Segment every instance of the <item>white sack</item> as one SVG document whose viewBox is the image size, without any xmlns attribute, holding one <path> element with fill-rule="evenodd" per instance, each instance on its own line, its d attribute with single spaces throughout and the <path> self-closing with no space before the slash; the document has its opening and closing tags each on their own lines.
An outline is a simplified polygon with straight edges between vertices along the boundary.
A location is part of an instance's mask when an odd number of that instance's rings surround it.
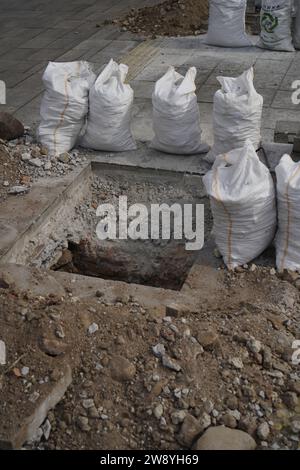
<svg viewBox="0 0 300 470">
<path fill-rule="evenodd" d="M 204 176 L 203 180 L 210 199 L 214 222 L 213 232 L 217 246 L 224 259 L 225 264 L 231 269 L 249 262 L 261 254 L 273 240 L 276 227 L 276 215 L 275 190 L 272 177 L 268 169 L 259 159 L 251 142 L 247 141 L 243 148 L 233 150 L 226 154 L 218 156 L 211 170 Z"/>
<path fill-rule="evenodd" d="M 133 105 L 134 94 L 132 89 L 129 84 L 125 84 L 125 80 L 128 72 L 128 67 L 123 64 L 118 64 L 111 59 L 99 76 L 90 91 L 89 98 L 90 106 L 85 134 L 80 142 L 82 146 L 96 150 L 111 151 L 123 151 L 136 149 L 136 145 L 132 136 L 130 126 L 132 105 Z"/>
<path fill-rule="evenodd" d="M 206 153 L 210 148 L 201 142 L 200 114 L 195 91 L 196 68 L 192 67 L 188 70 L 185 77 L 176 72 L 174 67 L 170 67 L 164 76 L 156 82 L 155 89 L 152 96 L 153 110 L 153 128 L 155 136 L 151 144 L 151 147 L 164 152 L 174 154 L 189 155 L 199 153 Z"/>
<path fill-rule="evenodd" d="M 84 61 L 66 63 L 50 62 L 49 63 L 43 75 L 43 81 L 45 88 L 45 92 L 42 101 L 40 110 L 41 120 L 38 131 L 38 137 L 41 143 L 48 148 L 50 155 L 58 155 L 72 149 L 84 124 L 85 118 L 88 111 L 88 96 L 89 90 L 96 77 L 91 68 L 90 64 Z"/>
<path fill-rule="evenodd" d="M 213 122 L 214 144 L 211 150 L 205 158 L 208 162 L 212 163 L 217 155 L 227 152 L 233 149 L 242 147 L 249 138 L 257 151 L 261 142 L 261 125 L 263 105 L 263 97 L 255 91 L 253 80 L 253 68 L 250 68 L 237 78 L 221 77 L 217 77 L 217 79 L 223 87 L 215 93 L 213 111 Z"/>
<path fill-rule="evenodd" d="M 296 49 L 300 49 L 300 0 L 296 0 L 296 15 L 294 20 L 294 24 L 293 39 L 294 46 Z"/>
<path fill-rule="evenodd" d="M 263 48 L 280 51 L 294 51 L 294 47 L 292 43 L 292 34 L 291 30 L 292 24 L 292 12 L 293 4 L 292 0 L 263 0 L 260 18 L 261 31 L 260 38 L 257 46 Z"/>
<path fill-rule="evenodd" d="M 293 271 L 300 270 L 300 163 L 293 161 L 289 155 L 284 155 L 276 168 L 277 182 L 278 214 L 278 231 L 276 237 L 276 259 L 278 270 L 288 269 Z"/>
<path fill-rule="evenodd" d="M 207 43 L 211 45 L 226 47 L 241 47 L 252 46 L 252 43 L 245 30 L 245 19 L 247 3 L 247 0 L 210 0 L 209 17 L 209 25 L 207 37 Z"/>
</svg>

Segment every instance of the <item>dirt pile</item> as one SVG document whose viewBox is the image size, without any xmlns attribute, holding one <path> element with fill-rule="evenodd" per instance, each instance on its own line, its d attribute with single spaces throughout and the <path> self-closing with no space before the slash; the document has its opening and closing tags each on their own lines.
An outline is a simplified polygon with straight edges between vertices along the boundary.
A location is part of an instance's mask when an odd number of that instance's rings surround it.
<svg viewBox="0 0 300 470">
<path fill-rule="evenodd" d="M 299 291 L 289 282 L 281 280 L 268 269 L 257 267 L 237 273 L 222 273 L 223 281 L 229 295 L 214 299 L 213 306 L 203 305 L 197 312 L 185 311 L 166 311 L 165 307 L 145 308 L 124 292 L 112 302 L 105 301 L 105 292 L 96 291 L 90 300 L 82 301 L 71 288 L 62 296 L 35 297 L 27 292 L 20 292 L 13 288 L 10 280 L 3 281 L 0 290 L 0 310 L 1 340 L 5 342 L 7 351 L 7 366 L 0 368 L 1 379 L 0 398 L 2 405 L 0 411 L 1 433 L 17 420 L 28 406 L 32 406 L 48 382 L 57 380 L 56 373 L 64 362 L 70 364 L 73 370 L 73 381 L 64 398 L 48 416 L 34 443 L 26 446 L 51 449 L 190 449 L 206 429 L 222 424 L 230 428 L 244 431 L 253 437 L 260 448 L 297 448 L 299 442 L 300 422 L 299 393 L 299 366 L 292 364 L 292 343 L 299 335 Z M 250 295 L 255 292 L 255 301 Z"/>
<path fill-rule="evenodd" d="M 182 36 L 203 34 L 207 32 L 209 12 L 209 0 L 168 0 L 155 6 L 138 9 L 132 9 L 130 13 L 125 17 L 115 21 L 121 26 L 122 31 L 129 31 L 143 35 L 155 37 L 158 36 Z M 250 32 L 256 34 L 258 30 L 258 13 L 255 13 L 254 9 L 249 8 L 247 16 L 247 27 Z"/>
</svg>

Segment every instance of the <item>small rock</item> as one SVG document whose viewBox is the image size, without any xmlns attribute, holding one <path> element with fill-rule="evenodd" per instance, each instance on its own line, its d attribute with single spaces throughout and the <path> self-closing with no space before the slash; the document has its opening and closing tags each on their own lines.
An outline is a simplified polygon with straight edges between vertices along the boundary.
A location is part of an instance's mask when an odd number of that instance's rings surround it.
<svg viewBox="0 0 300 470">
<path fill-rule="evenodd" d="M 90 431 L 89 421 L 87 417 L 83 416 L 78 416 L 77 420 L 76 421 L 78 427 L 81 431 L 86 432 Z"/>
<path fill-rule="evenodd" d="M 59 155 L 58 158 L 59 161 L 65 164 L 69 163 L 70 159 L 70 155 L 67 153 L 63 153 Z"/>
<path fill-rule="evenodd" d="M 194 448 L 196 450 L 254 450 L 256 447 L 256 443 L 252 437 L 246 433 L 242 431 L 228 428 L 224 426 L 218 426 L 214 427 L 210 427 L 201 437 L 197 442 Z"/>
<path fill-rule="evenodd" d="M 48 154 L 48 148 L 44 146 L 40 146 L 40 154 L 44 156 L 47 156 Z"/>
<path fill-rule="evenodd" d="M 235 418 L 235 417 L 228 413 L 222 417 L 222 421 L 225 426 L 233 429 L 237 427 L 237 422 Z"/>
<path fill-rule="evenodd" d="M 61 339 L 65 338 L 65 334 L 63 329 L 61 325 L 57 326 L 57 327 L 55 331 L 56 336 Z"/>
<path fill-rule="evenodd" d="M 45 337 L 41 340 L 40 346 L 43 352 L 44 352 L 50 356 L 59 356 L 65 353 L 66 349 L 66 344 L 57 340 L 53 339 L 49 339 Z"/>
<path fill-rule="evenodd" d="M 51 425 L 49 419 L 46 419 L 44 423 L 41 426 L 42 432 L 43 430 L 43 435 L 46 441 L 49 439 L 51 431 Z"/>
<path fill-rule="evenodd" d="M 260 341 L 259 341 L 254 338 L 251 338 L 247 343 L 247 347 L 251 353 L 252 352 L 254 354 L 258 354 L 261 350 L 262 349 L 262 345 Z"/>
<path fill-rule="evenodd" d="M 21 154 L 21 157 L 22 161 L 29 161 L 31 158 L 31 154 L 29 152 L 25 152 Z"/>
<path fill-rule="evenodd" d="M 12 186 L 8 191 L 8 193 L 14 195 L 19 194 L 23 194 L 29 191 L 30 188 L 27 186 Z"/>
<path fill-rule="evenodd" d="M 94 323 L 93 323 L 88 327 L 88 331 L 89 335 L 91 335 L 98 331 L 99 329 L 99 328 L 98 324 Z"/>
<path fill-rule="evenodd" d="M 183 422 L 186 416 L 187 412 L 184 410 L 179 410 L 174 412 L 173 412 L 171 416 L 171 420 L 174 425 L 175 425 L 179 424 Z"/>
<path fill-rule="evenodd" d="M 88 416 L 91 418 L 95 419 L 99 418 L 99 413 L 96 407 L 95 406 L 91 406 L 93 407 L 88 408 Z"/>
<path fill-rule="evenodd" d="M 205 350 L 209 350 L 212 349 L 218 340 L 218 334 L 213 330 L 206 330 L 208 331 L 203 331 L 197 334 L 197 339 L 200 344 Z"/>
<path fill-rule="evenodd" d="M 284 403 L 289 409 L 294 410 L 298 405 L 298 398 L 296 393 L 294 392 L 287 392 L 283 395 L 283 399 L 282 397 Z"/>
<path fill-rule="evenodd" d="M 51 169 L 52 167 L 52 165 L 50 161 L 46 161 L 48 162 L 45 162 L 44 167 L 45 170 L 47 171 Z"/>
<path fill-rule="evenodd" d="M 135 375 L 136 371 L 136 367 L 132 364 L 125 358 L 124 357 L 115 355 L 111 358 L 110 365 L 111 375 L 114 380 L 121 382 L 128 381 L 132 380 Z"/>
<path fill-rule="evenodd" d="M 10 183 L 9 184 L 9 180 L 8 182 L 7 180 L 3 182 L 3 186 L 6 187 L 8 187 Z"/>
<path fill-rule="evenodd" d="M 21 372 L 22 376 L 27 376 L 29 372 L 30 369 L 28 369 L 30 368 L 25 366 L 21 368 Z"/>
<path fill-rule="evenodd" d="M 178 372 L 181 370 L 181 366 L 176 362 L 169 357 L 166 354 L 162 356 L 162 363 L 164 367 L 168 368 L 177 372 Z"/>
<path fill-rule="evenodd" d="M 184 446 L 187 447 L 191 447 L 193 443 L 198 436 L 203 430 L 203 428 L 201 424 L 193 415 L 189 414 L 187 414 L 184 420 L 177 438 L 179 443 Z"/>
<path fill-rule="evenodd" d="M 41 167 L 43 166 L 43 162 L 38 158 L 33 158 L 29 160 L 29 164 L 36 167 Z"/>
<path fill-rule="evenodd" d="M 4 341 L 2 340 L 0 340 L 0 365 L 6 365 L 6 346 Z"/>
<path fill-rule="evenodd" d="M 93 399 L 86 399 L 84 400 L 83 400 L 82 404 L 83 408 L 87 409 L 91 408 L 95 406 L 94 401 Z"/>
<path fill-rule="evenodd" d="M 260 424 L 257 429 L 257 435 L 259 438 L 261 440 L 265 441 L 268 437 L 270 433 L 270 429 L 268 423 L 266 422 L 264 422 Z"/>
<path fill-rule="evenodd" d="M 293 433 L 298 434 L 300 433 L 300 419 L 298 419 L 294 418 L 291 422 L 290 427 Z"/>
<path fill-rule="evenodd" d="M 162 343 L 158 343 L 157 345 L 152 347 L 152 350 L 155 356 L 159 358 L 161 358 L 165 353 L 165 348 L 163 344 Z"/>
<path fill-rule="evenodd" d="M 228 362 L 230 362 L 228 363 L 237 369 L 243 369 L 244 366 L 242 360 L 240 358 L 236 357 L 231 357 L 233 358 L 230 358 Z"/>
</svg>

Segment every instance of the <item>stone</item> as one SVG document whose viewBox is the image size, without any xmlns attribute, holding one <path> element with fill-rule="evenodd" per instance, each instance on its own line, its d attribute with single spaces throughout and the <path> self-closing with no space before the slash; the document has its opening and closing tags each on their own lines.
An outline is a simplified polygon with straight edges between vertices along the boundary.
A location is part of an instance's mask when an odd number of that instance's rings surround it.
<svg viewBox="0 0 300 470">
<path fill-rule="evenodd" d="M 162 363 L 164 367 L 168 368 L 177 372 L 178 372 L 181 370 L 181 366 L 176 362 L 168 356 L 166 354 L 162 356 Z"/>
<path fill-rule="evenodd" d="M 228 362 L 230 362 L 228 363 L 237 369 L 243 369 L 244 365 L 243 367 L 243 363 L 241 359 L 242 358 L 237 357 L 234 357 L 230 358 Z"/>
<path fill-rule="evenodd" d="M 89 335 L 91 335 L 98 331 L 99 329 L 99 328 L 98 324 L 94 323 L 93 323 L 88 327 L 88 331 Z"/>
<path fill-rule="evenodd" d="M 159 358 L 161 358 L 165 353 L 165 348 L 163 344 L 162 343 L 158 343 L 158 344 L 152 347 L 152 350 L 155 356 Z"/>
<path fill-rule="evenodd" d="M 259 438 L 260 439 L 264 441 L 268 438 L 270 433 L 270 429 L 268 423 L 266 422 L 264 422 L 260 424 L 257 429 L 257 435 Z"/>
<path fill-rule="evenodd" d="M 193 444 L 195 440 L 203 430 L 203 428 L 201 424 L 193 415 L 189 414 L 187 414 L 183 422 L 179 433 L 177 437 L 178 442 L 185 447 L 186 447 L 190 448 Z"/>
<path fill-rule="evenodd" d="M 283 396 L 282 401 L 283 399 L 283 403 L 290 409 L 293 410 L 295 410 L 298 405 L 298 398 L 296 393 L 294 392 L 286 392 Z"/>
<path fill-rule="evenodd" d="M 29 164 L 31 165 L 39 168 L 43 166 L 43 161 L 42 163 L 41 159 L 37 158 L 32 158 L 29 160 Z"/>
<path fill-rule="evenodd" d="M 82 405 L 84 409 L 88 409 L 93 407 L 95 406 L 94 401 L 93 399 L 85 399 L 84 401 L 83 399 Z"/>
<path fill-rule="evenodd" d="M 6 345 L 4 341 L 2 340 L 0 340 L 0 366 L 6 365 Z"/>
<path fill-rule="evenodd" d="M 78 416 L 76 422 L 76 423 L 78 427 L 81 431 L 86 432 L 90 431 L 89 421 L 87 417 L 85 416 Z"/>
<path fill-rule="evenodd" d="M 46 419 L 44 423 L 41 426 L 42 432 L 43 430 L 43 435 L 46 441 L 49 439 L 51 431 L 51 425 L 49 419 Z"/>
<path fill-rule="evenodd" d="M 4 140 L 13 140 L 22 136 L 23 136 L 24 132 L 24 127 L 22 123 L 20 121 L 10 114 L 5 112 L 0 112 L 0 138 Z"/>
<path fill-rule="evenodd" d="M 125 358 L 121 356 L 116 355 L 111 358 L 111 360 L 109 366 L 110 367 L 111 375 L 113 379 L 119 382 L 123 382 L 132 380 L 135 375 L 136 371 L 136 367 L 132 364 Z"/>
<path fill-rule="evenodd" d="M 66 349 L 66 344 L 60 341 L 54 339 L 50 339 L 46 337 L 43 337 L 40 342 L 40 347 L 42 351 L 48 355 L 53 357 L 62 355 L 65 353 Z"/>
<path fill-rule="evenodd" d="M 93 407 L 88 408 L 88 416 L 91 418 L 95 419 L 99 418 L 99 413 L 96 407 L 95 406 L 91 406 Z"/>
<path fill-rule="evenodd" d="M 31 151 L 31 155 L 33 158 L 37 158 L 40 157 L 40 149 L 38 148 L 33 148 Z"/>
<path fill-rule="evenodd" d="M 175 425 L 179 424 L 183 422 L 185 418 L 187 413 L 186 410 L 179 410 L 174 412 L 173 412 L 171 416 L 171 420 L 174 425 Z"/>
<path fill-rule="evenodd" d="M 23 376 L 27 376 L 29 372 L 30 368 L 29 370 L 29 367 L 25 366 L 21 368 L 21 375 Z"/>
<path fill-rule="evenodd" d="M 255 418 L 247 417 L 246 417 L 239 422 L 239 428 L 247 433 L 251 435 L 253 435 L 256 433 L 257 425 L 256 420 Z"/>
<path fill-rule="evenodd" d="M 8 182 L 7 180 L 3 182 L 3 186 L 6 187 L 8 187 L 10 183 L 9 184 L 9 180 Z"/>
<path fill-rule="evenodd" d="M 256 443 L 254 439 L 248 434 L 243 431 L 228 428 L 224 426 L 218 426 L 214 427 L 211 427 L 205 431 L 205 433 L 198 440 L 195 446 L 194 445 L 194 450 L 253 450 L 256 448 Z"/>
<path fill-rule="evenodd" d="M 29 161 L 31 158 L 31 154 L 28 152 L 23 152 L 21 155 L 21 160 L 24 161 Z"/>
<path fill-rule="evenodd" d="M 160 404 L 158 404 L 154 409 L 153 413 L 156 419 L 160 419 L 163 415 L 163 406 Z"/>
<path fill-rule="evenodd" d="M 204 412 L 203 413 L 198 420 L 203 430 L 207 429 L 211 424 L 211 418 L 208 413 Z"/>
<path fill-rule="evenodd" d="M 236 396 L 232 395 L 227 398 L 226 403 L 227 407 L 231 410 L 235 410 L 238 406 L 238 400 Z"/>
<path fill-rule="evenodd" d="M 208 350 L 212 349 L 218 340 L 218 334 L 213 330 L 206 330 L 208 331 L 203 331 L 198 333 L 196 337 L 201 346 L 205 349 L 203 350 Z"/>
<path fill-rule="evenodd" d="M 262 349 L 262 345 L 260 341 L 256 340 L 255 338 L 251 338 L 247 343 L 247 346 L 248 350 L 254 354 L 258 354 L 261 350 Z"/>
<path fill-rule="evenodd" d="M 222 417 L 222 421 L 225 426 L 231 428 L 236 428 L 237 424 L 235 417 L 228 413 Z"/>
<path fill-rule="evenodd" d="M 15 186 L 11 187 L 8 191 L 9 194 L 14 195 L 19 194 L 23 194 L 28 192 L 30 188 L 27 186 L 19 185 L 21 186 Z"/>
<path fill-rule="evenodd" d="M 290 427 L 293 433 L 298 434 L 300 433 L 300 419 L 294 418 L 291 422 Z"/>
<path fill-rule="evenodd" d="M 70 155 L 67 153 L 63 153 L 59 155 L 58 158 L 59 161 L 65 164 L 69 163 L 70 159 Z"/>
<path fill-rule="evenodd" d="M 44 167 L 45 170 L 47 171 L 51 169 L 52 167 L 52 165 L 50 161 L 46 161 L 48 162 L 45 162 Z"/>
</svg>

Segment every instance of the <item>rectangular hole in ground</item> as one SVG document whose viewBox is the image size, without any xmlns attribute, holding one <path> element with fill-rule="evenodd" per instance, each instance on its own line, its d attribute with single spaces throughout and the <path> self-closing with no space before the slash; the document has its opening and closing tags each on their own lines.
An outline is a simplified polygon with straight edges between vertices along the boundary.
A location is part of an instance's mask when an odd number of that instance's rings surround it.
<svg viewBox="0 0 300 470">
<path fill-rule="evenodd" d="M 200 176 L 186 174 L 163 170 L 155 170 L 93 162 L 90 171 L 84 170 L 47 209 L 46 215 L 41 216 L 40 222 L 32 224 L 29 231 L 13 246 L 6 260 L 8 262 L 73 273 L 116 281 L 139 284 L 169 289 L 180 290 L 187 276 L 200 251 L 186 251 L 186 240 L 162 239 L 154 240 L 150 238 L 146 240 L 108 240 L 102 241 L 97 238 L 96 229 L 99 219 L 95 213 L 99 204 L 110 204 L 117 209 L 120 196 L 126 196 L 128 205 L 143 204 L 149 210 L 151 204 L 166 204 L 170 206 L 175 203 L 182 205 L 192 204 L 195 217 L 195 204 L 203 204 L 205 209 L 205 235 L 208 236 L 211 230 L 212 222 L 208 199 Z"/>
<path fill-rule="evenodd" d="M 171 216 L 171 236 L 169 240 L 163 239 L 151 239 L 151 204 L 166 204 L 170 206 L 175 203 L 183 208 L 183 204 L 192 204 L 195 223 L 195 204 L 203 204 L 205 208 L 205 230 L 207 236 L 211 229 L 211 217 L 207 198 L 204 192 L 201 178 L 193 175 L 181 175 L 169 172 L 145 171 L 127 168 L 123 170 L 119 169 L 114 172 L 104 171 L 94 171 L 91 181 L 89 193 L 75 210 L 74 225 L 73 233 L 69 234 L 67 241 L 68 245 L 63 251 L 62 256 L 53 264 L 52 269 L 105 279 L 145 285 L 167 289 L 180 290 L 199 252 L 186 250 L 186 239 L 175 240 L 173 231 L 174 221 Z M 99 204 L 111 204 L 117 215 L 117 228 L 119 223 L 119 196 L 126 196 L 128 207 L 134 204 L 142 204 L 148 210 L 149 218 L 147 218 L 149 239 L 145 240 L 120 239 L 110 240 L 99 240 L 96 234 L 96 227 L 100 219 L 96 215 L 96 209 Z M 136 217 L 129 217 L 128 224 Z"/>
</svg>

